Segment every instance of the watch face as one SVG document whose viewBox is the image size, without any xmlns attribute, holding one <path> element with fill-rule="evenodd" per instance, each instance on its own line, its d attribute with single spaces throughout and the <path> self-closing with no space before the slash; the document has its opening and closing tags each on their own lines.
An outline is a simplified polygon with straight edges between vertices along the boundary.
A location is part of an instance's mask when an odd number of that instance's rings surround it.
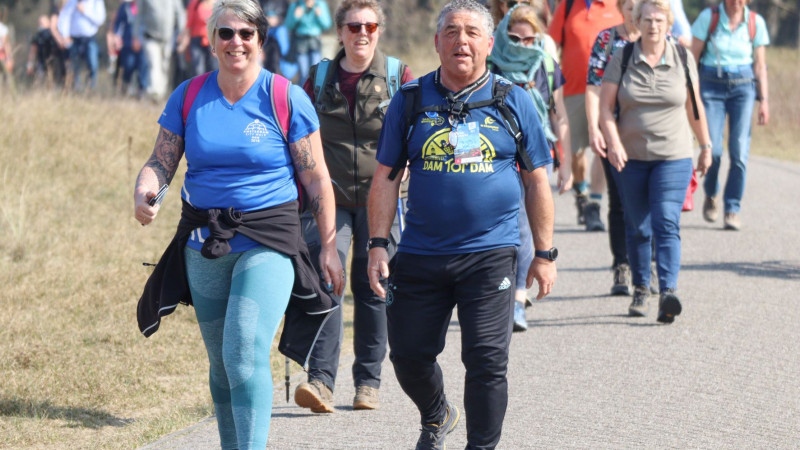
<svg viewBox="0 0 800 450">
<path fill-rule="evenodd" d="M 550 259 L 554 261 L 557 259 L 558 255 L 558 249 L 554 247 L 550 249 Z"/>
</svg>

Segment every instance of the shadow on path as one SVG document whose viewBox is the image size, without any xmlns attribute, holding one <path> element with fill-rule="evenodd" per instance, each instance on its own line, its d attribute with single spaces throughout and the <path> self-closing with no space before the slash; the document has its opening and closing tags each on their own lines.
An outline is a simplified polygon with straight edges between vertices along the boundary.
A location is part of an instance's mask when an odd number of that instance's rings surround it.
<svg viewBox="0 0 800 450">
<path fill-rule="evenodd" d="M 133 423 L 135 419 L 120 418 L 102 410 L 82 407 L 67 407 L 54 405 L 48 401 L 37 402 L 16 398 L 2 398 L 0 402 L 0 416 L 41 419 L 62 420 L 66 421 L 69 427 L 79 427 L 97 429 L 107 426 L 123 427 Z"/>
<path fill-rule="evenodd" d="M 768 277 L 786 280 L 800 280 L 800 262 L 794 261 L 764 261 L 759 263 L 753 262 L 726 262 L 703 264 L 685 264 L 681 266 L 681 271 L 726 271 L 733 272 L 741 276 L 754 277 Z"/>
</svg>

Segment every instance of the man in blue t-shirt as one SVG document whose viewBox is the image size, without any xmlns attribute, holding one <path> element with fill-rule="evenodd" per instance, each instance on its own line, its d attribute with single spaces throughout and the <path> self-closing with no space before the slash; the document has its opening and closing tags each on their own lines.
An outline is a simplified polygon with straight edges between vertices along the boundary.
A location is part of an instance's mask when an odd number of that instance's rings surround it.
<svg viewBox="0 0 800 450">
<path fill-rule="evenodd" d="M 370 232 L 368 273 L 372 289 L 386 300 L 391 358 L 400 385 L 420 410 L 422 431 L 416 448 L 443 448 L 445 436 L 454 429 L 460 415 L 457 407 L 445 398 L 442 372 L 435 359 L 443 349 L 450 317 L 456 304 L 462 335 L 462 360 L 466 368 L 465 401 L 468 448 L 494 448 L 499 440 L 507 402 L 507 367 L 514 296 L 516 248 L 520 243 L 517 218 L 520 194 L 518 176 L 522 178 L 537 258 L 526 269 L 528 288 L 537 279 L 540 299 L 550 292 L 556 278 L 555 251 L 552 247 L 553 201 L 545 167 L 552 159 L 533 101 L 521 88 L 513 86 L 504 98 L 523 134 L 519 148 L 504 123 L 502 113 L 492 94 L 511 83 L 487 72 L 486 59 L 493 46 L 492 19 L 487 10 L 474 0 L 454 0 L 441 9 L 435 41 L 441 64 L 440 69 L 404 86 L 401 95 L 395 95 L 388 109 L 377 151 L 378 166 L 371 187 L 368 206 Z M 401 176 L 390 177 L 395 166 L 401 167 L 407 158 L 410 177 L 405 228 L 395 258 L 389 262 L 386 246 L 395 211 Z M 414 115 L 410 134 L 405 122 L 406 102 L 416 98 L 422 111 Z M 407 154 L 402 151 L 407 140 Z"/>
</svg>

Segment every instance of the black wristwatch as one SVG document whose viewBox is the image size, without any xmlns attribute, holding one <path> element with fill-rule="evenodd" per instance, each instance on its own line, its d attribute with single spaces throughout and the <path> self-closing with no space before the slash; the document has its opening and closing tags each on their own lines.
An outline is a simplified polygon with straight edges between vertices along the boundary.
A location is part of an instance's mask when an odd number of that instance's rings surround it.
<svg viewBox="0 0 800 450">
<path fill-rule="evenodd" d="M 545 259 L 552 261 L 556 261 L 556 260 L 558 256 L 558 252 L 557 248 L 554 247 L 550 249 L 545 251 L 535 250 L 535 257 L 537 257 Z"/>
<path fill-rule="evenodd" d="M 367 249 L 368 251 L 376 247 L 388 248 L 390 242 L 388 239 L 377 237 L 373 237 L 368 240 Z"/>
</svg>

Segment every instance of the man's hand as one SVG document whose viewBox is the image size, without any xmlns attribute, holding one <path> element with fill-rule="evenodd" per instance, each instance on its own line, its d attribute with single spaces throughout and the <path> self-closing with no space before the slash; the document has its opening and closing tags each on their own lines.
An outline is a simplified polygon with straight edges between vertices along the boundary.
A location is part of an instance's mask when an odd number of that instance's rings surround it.
<svg viewBox="0 0 800 450">
<path fill-rule="evenodd" d="M 386 297 L 386 291 L 381 282 L 381 278 L 386 279 L 389 277 L 389 259 L 387 249 L 380 247 L 376 247 L 369 250 L 369 255 L 367 269 L 370 286 L 375 294 L 384 300 Z"/>
<path fill-rule="evenodd" d="M 536 299 L 540 300 L 546 296 L 552 291 L 557 275 L 556 265 L 554 261 L 551 261 L 540 258 L 534 257 L 529 268 L 526 280 L 526 289 L 530 289 L 532 286 L 534 278 L 538 283 L 539 289 Z"/>
<path fill-rule="evenodd" d="M 344 288 L 344 272 L 336 249 L 323 247 L 321 250 L 319 258 L 320 266 L 322 269 L 322 275 L 327 286 L 332 286 L 333 290 L 332 291 L 335 295 L 340 296 L 342 295 Z"/>
</svg>

